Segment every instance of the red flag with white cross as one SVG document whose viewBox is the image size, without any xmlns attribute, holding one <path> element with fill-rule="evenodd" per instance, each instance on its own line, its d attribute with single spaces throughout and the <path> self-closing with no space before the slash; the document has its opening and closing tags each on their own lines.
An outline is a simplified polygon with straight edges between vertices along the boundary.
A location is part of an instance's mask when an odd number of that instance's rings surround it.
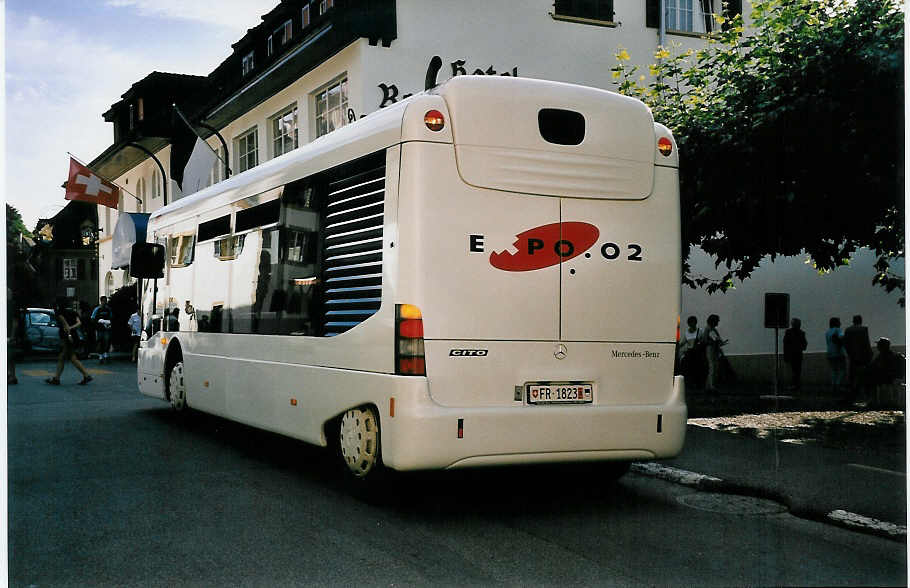
<svg viewBox="0 0 910 588">
<path fill-rule="evenodd" d="M 65 199 L 101 204 L 117 210 L 120 193 L 119 187 L 110 182 L 103 179 L 90 169 L 76 161 L 71 156 L 68 180 L 67 179 Z"/>
</svg>

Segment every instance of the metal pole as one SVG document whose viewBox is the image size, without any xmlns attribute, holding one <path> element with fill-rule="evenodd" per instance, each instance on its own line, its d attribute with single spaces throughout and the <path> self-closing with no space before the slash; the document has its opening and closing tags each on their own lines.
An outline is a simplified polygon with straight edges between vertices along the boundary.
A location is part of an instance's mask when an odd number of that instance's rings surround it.
<svg viewBox="0 0 910 588">
<path fill-rule="evenodd" d="M 223 160 L 225 171 L 225 179 L 230 178 L 231 172 L 228 162 L 228 150 L 226 142 L 222 135 L 213 127 L 204 123 L 199 122 L 198 126 L 202 127 L 210 131 L 217 136 L 221 143 L 224 150 L 225 155 L 225 159 Z"/>
<path fill-rule="evenodd" d="M 775 334 L 775 338 L 774 379 L 774 393 L 777 397 L 779 393 L 778 383 L 778 379 L 779 363 L 778 357 L 779 347 L 779 327 L 775 326 L 774 332 Z"/>
<path fill-rule="evenodd" d="M 659 0 L 659 44 L 662 49 L 666 43 L 666 0 Z"/>
<path fill-rule="evenodd" d="M 131 142 L 127 144 L 144 152 L 156 162 L 162 175 L 163 201 L 164 206 L 168 205 L 167 190 L 167 178 L 163 166 L 156 156 L 149 150 L 145 147 L 135 142 Z"/>
</svg>

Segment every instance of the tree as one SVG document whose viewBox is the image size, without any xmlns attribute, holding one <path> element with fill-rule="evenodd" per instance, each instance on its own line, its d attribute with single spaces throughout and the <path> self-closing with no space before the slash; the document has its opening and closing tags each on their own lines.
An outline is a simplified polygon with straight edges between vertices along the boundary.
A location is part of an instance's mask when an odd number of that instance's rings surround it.
<svg viewBox="0 0 910 588">
<path fill-rule="evenodd" d="M 24 239 L 31 239 L 31 234 L 27 229 L 18 210 L 7 203 L 6 209 L 7 285 L 12 292 L 14 303 L 20 307 L 29 301 L 28 295 L 35 290 L 37 275 L 35 270 L 29 263 L 30 246 Z"/>
<path fill-rule="evenodd" d="M 728 21 L 716 16 L 723 29 L 710 38 L 702 51 L 674 51 L 660 48 L 647 76 L 641 75 L 624 49 L 617 54 L 618 65 L 611 70 L 621 93 L 643 99 L 652 109 L 656 120 L 672 128 L 681 154 L 680 181 L 685 259 L 693 245 L 701 248 L 727 270 L 720 278 L 693 275 L 684 261 L 684 283 L 713 291 L 729 289 L 734 279 L 745 280 L 766 256 L 807 254 L 821 273 L 846 264 L 857 249 L 867 246 L 877 254 L 873 282 L 888 290 L 905 290 L 904 277 L 892 271 L 891 261 L 904 258 L 903 125 L 903 11 L 897 0 L 756 0 L 753 4 L 751 31 L 745 32 L 741 15 Z"/>
</svg>

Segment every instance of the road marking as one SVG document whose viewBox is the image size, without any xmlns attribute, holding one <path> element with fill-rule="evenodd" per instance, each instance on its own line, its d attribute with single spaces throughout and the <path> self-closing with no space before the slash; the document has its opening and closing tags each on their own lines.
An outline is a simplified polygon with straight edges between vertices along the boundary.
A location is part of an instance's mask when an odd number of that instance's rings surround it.
<svg viewBox="0 0 910 588">
<path fill-rule="evenodd" d="M 893 475 L 902 477 L 906 477 L 906 473 L 897 471 L 854 463 L 848 463 L 846 467 L 851 467 Z"/>
<path fill-rule="evenodd" d="M 830 512 L 827 516 L 831 519 L 839 522 L 848 526 L 881 531 L 893 536 L 906 536 L 907 532 L 906 526 L 882 521 L 842 510 L 837 510 Z"/>
<path fill-rule="evenodd" d="M 654 463 L 633 463 L 630 469 L 634 472 L 655 477 L 677 483 L 690 486 L 697 486 L 704 482 L 722 482 L 721 479 L 685 470 L 661 465 Z"/>
<path fill-rule="evenodd" d="M 27 370 L 21 370 L 22 374 L 32 377 L 45 377 L 54 375 L 53 371 L 41 369 L 31 369 Z M 96 368 L 87 368 L 87 372 L 94 375 L 109 375 L 115 373 L 108 370 Z"/>
</svg>

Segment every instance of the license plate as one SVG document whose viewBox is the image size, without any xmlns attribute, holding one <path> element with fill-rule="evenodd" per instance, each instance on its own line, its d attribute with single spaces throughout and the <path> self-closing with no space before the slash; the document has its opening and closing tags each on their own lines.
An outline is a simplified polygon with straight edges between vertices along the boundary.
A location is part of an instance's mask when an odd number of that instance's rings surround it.
<svg viewBox="0 0 910 588">
<path fill-rule="evenodd" d="M 537 383 L 526 385 L 528 404 L 570 404 L 591 403 L 593 396 L 593 385 L 589 383 Z"/>
</svg>

